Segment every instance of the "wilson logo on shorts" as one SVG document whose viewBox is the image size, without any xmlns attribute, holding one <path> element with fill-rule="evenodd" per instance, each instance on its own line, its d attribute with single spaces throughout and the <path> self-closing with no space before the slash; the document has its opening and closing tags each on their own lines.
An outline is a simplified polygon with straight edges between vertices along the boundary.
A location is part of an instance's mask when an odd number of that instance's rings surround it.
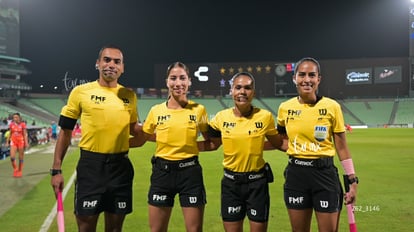
<svg viewBox="0 0 414 232">
<path fill-rule="evenodd" d="M 189 201 L 192 205 L 193 204 L 197 203 L 197 197 L 189 197 Z"/>
<path fill-rule="evenodd" d="M 320 206 L 323 208 L 328 208 L 329 204 L 328 201 L 320 201 Z"/>
<path fill-rule="evenodd" d="M 118 202 L 118 208 L 121 209 L 125 209 L 127 204 L 126 202 Z"/>
<path fill-rule="evenodd" d="M 255 209 L 251 209 L 250 211 L 251 215 L 256 216 L 257 215 L 257 211 Z"/>
</svg>

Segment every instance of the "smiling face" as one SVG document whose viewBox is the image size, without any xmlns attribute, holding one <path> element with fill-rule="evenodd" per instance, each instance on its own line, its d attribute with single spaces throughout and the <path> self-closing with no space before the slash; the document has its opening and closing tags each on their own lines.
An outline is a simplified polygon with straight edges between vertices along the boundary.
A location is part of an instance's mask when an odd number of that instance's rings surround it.
<svg viewBox="0 0 414 232">
<path fill-rule="evenodd" d="M 96 62 L 96 66 L 99 71 L 100 75 L 100 79 L 99 81 L 100 83 L 110 87 L 116 86 L 116 84 L 119 78 L 124 71 L 124 69 L 123 56 L 121 51 L 117 49 L 113 48 L 105 48 L 102 52 L 99 58 Z"/>
<path fill-rule="evenodd" d="M 183 97 L 186 97 L 188 90 L 188 89 L 191 84 L 190 79 L 188 75 L 188 73 L 183 67 L 177 66 L 175 66 L 170 69 L 166 80 L 166 84 L 169 90 L 169 92 L 170 96 L 176 99 Z"/>
<path fill-rule="evenodd" d="M 239 108 L 246 107 L 250 107 L 255 94 L 254 80 L 249 76 L 247 75 L 241 74 L 233 79 L 231 91 L 232 97 L 236 106 Z"/>
<path fill-rule="evenodd" d="M 318 64 L 310 60 L 306 60 L 300 63 L 299 63 L 295 71 L 295 75 L 293 76 L 293 80 L 296 85 L 297 90 L 300 96 L 304 99 L 306 99 L 316 97 L 316 93 L 319 85 L 321 76 L 320 76 Z"/>
</svg>

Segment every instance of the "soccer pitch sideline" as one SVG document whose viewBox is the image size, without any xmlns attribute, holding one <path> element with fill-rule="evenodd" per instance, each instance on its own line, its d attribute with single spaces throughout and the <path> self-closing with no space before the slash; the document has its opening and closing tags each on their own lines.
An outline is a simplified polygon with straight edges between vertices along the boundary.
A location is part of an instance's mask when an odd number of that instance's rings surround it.
<svg viewBox="0 0 414 232">
<path fill-rule="evenodd" d="M 356 129 L 346 135 L 360 181 L 358 189 L 358 199 L 354 208 L 358 230 L 368 232 L 387 231 L 410 232 L 414 230 L 414 199 L 413 194 L 414 190 L 412 166 L 414 165 L 414 128 L 377 128 L 373 129 Z M 47 172 L 52 160 L 52 153 L 29 154 L 25 159 L 27 169 L 26 176 L 14 180 L 11 176 L 9 160 L 0 161 L 0 168 L 7 171 L 0 174 L 1 187 L 0 196 L 1 208 L 8 204 L 9 197 L 2 194 L 6 188 L 13 188 L 12 193 L 17 194 L 30 186 L 26 193 L 0 217 L 0 231 L 14 232 L 39 231 L 54 206 L 55 201 L 50 184 L 50 177 Z M 130 156 L 135 168 L 134 189 L 134 212 L 127 216 L 124 225 L 124 231 L 148 231 L 147 202 L 147 194 L 151 169 L 150 160 L 155 148 L 155 143 L 148 142 L 144 147 L 131 149 Z M 222 177 L 222 157 L 221 149 L 217 151 L 200 153 L 200 161 L 202 165 L 207 194 L 207 204 L 205 210 L 204 231 L 209 232 L 223 231 L 219 210 L 220 206 L 220 181 Z M 270 217 L 268 231 L 291 231 L 286 210 L 283 201 L 283 170 L 287 163 L 287 158 L 285 154 L 279 151 L 265 151 L 265 159 L 271 164 L 275 177 L 275 182 L 270 184 L 271 202 Z M 76 223 L 73 214 L 73 187 L 71 185 L 64 201 L 66 231 L 77 231 Z M 63 169 L 66 183 L 68 183 L 78 160 L 79 151 L 75 147 L 65 158 Z M 174 232 L 181 232 L 185 230 L 181 211 L 177 200 L 170 220 L 169 231 Z M 339 231 L 349 231 L 347 221 L 346 208 L 342 211 Z M 35 162 L 42 157 L 48 159 L 46 167 L 41 170 L 32 167 L 41 165 Z M 56 220 L 55 217 L 48 231 L 57 231 Z M 103 214 L 100 219 L 97 231 L 103 231 Z M 36 184 L 29 182 L 33 176 L 41 177 Z M 341 175 L 343 173 L 336 156 L 335 161 Z M 312 223 L 312 231 L 317 231 L 315 219 Z M 245 220 L 245 231 L 249 231 L 247 220 Z"/>
</svg>

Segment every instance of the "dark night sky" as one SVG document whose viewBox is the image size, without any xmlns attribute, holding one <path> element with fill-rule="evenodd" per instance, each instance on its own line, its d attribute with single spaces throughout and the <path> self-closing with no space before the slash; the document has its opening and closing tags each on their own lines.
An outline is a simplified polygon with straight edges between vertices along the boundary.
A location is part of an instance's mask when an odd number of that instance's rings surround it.
<svg viewBox="0 0 414 232">
<path fill-rule="evenodd" d="M 158 63 L 168 63 L 178 60 L 188 63 L 202 62 L 295 61 L 307 55 L 320 59 L 375 57 L 408 57 L 408 12 L 409 0 L 349 0 L 345 1 L 299 0 L 284 1 L 268 0 L 213 0 L 209 1 L 159 0 L 144 1 L 140 0 L 73 0 L 67 1 L 45 0 L 20 0 L 21 43 L 20 52 L 22 57 L 32 61 L 27 66 L 33 73 L 23 77 L 23 81 L 33 85 L 35 91 L 40 84 L 63 87 L 63 78 L 68 71 L 68 78 L 82 80 L 95 80 L 97 76 L 94 65 L 99 49 L 103 44 L 112 43 L 124 48 L 126 71 L 120 82 L 125 85 L 133 87 L 153 87 L 153 64 Z"/>
</svg>

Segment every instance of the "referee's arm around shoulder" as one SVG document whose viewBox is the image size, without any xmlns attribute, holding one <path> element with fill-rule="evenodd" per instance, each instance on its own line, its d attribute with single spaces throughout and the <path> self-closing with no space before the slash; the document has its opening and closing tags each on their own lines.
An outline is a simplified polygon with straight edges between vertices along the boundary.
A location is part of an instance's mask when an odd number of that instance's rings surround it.
<svg viewBox="0 0 414 232">
<path fill-rule="evenodd" d="M 221 138 L 221 132 L 217 130 L 216 130 L 209 125 L 208 127 L 208 131 L 207 132 L 203 132 L 202 134 L 204 138 L 204 141 L 198 141 L 197 143 L 199 151 L 212 151 L 216 150 L 220 147 L 222 143 Z"/>
<path fill-rule="evenodd" d="M 151 137 L 154 137 L 154 142 L 155 140 L 155 136 L 153 136 L 144 132 L 143 129 L 142 124 L 137 122 L 138 123 L 131 123 L 130 126 L 130 133 L 132 137 L 130 137 L 129 142 L 129 147 L 131 148 L 136 147 L 140 147 L 144 145 L 147 140 L 152 140 Z"/>
</svg>

